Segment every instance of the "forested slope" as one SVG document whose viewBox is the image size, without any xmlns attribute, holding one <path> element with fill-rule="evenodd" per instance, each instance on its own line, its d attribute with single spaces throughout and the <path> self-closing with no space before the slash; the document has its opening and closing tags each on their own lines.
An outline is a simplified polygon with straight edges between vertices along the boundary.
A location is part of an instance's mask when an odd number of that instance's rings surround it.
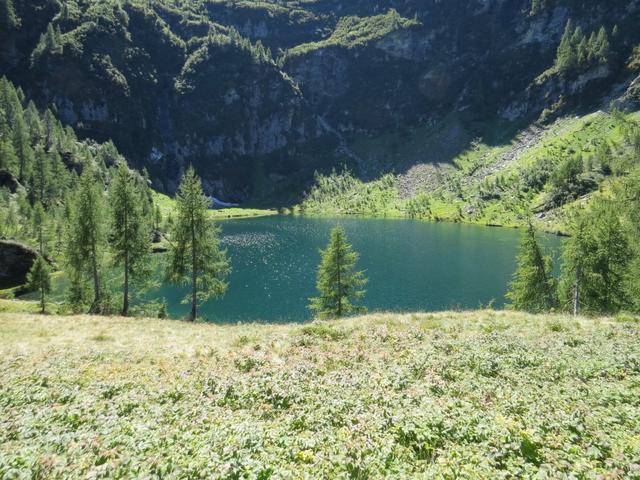
<svg viewBox="0 0 640 480">
<path fill-rule="evenodd" d="M 635 1 L 537 0 L 426 2 L 396 0 L 341 2 L 331 0 L 295 1 L 193 0 L 186 2 L 16 0 L 2 0 L 0 69 L 43 110 L 54 106 L 63 123 L 74 127 L 80 137 L 113 142 L 135 167 L 148 169 L 155 188 L 171 192 L 177 188 L 176 178 L 189 162 L 195 165 L 208 193 L 230 200 L 292 204 L 311 183 L 315 170 L 326 172 L 345 163 L 360 179 L 371 180 L 389 172 L 406 173 L 416 166 L 449 163 L 480 140 L 490 146 L 507 144 L 536 120 L 546 124 L 563 115 L 590 113 L 618 98 L 625 109 L 636 109 L 638 63 L 634 54 L 640 38 L 636 27 L 640 8 Z"/>
</svg>

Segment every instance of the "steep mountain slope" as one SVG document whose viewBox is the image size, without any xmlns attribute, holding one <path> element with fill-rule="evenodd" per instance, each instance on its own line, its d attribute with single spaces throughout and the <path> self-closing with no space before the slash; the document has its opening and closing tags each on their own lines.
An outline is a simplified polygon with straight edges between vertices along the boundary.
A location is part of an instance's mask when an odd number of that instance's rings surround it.
<svg viewBox="0 0 640 480">
<path fill-rule="evenodd" d="M 451 2 L 407 0 L 307 1 L 192 0 L 187 2 L 17 0 L 2 2 L 14 6 L 17 22 L 3 21 L 0 69 L 43 107 L 54 103 L 61 118 L 82 135 L 103 141 L 111 138 L 135 167 L 147 166 L 156 189 L 175 191 L 178 175 L 189 162 L 196 166 L 210 192 L 225 199 L 291 203 L 309 186 L 313 174 L 345 163 L 362 179 L 374 179 L 387 172 L 410 173 L 419 165 L 446 164 L 481 138 L 490 145 L 502 144 L 536 120 L 548 121 L 571 112 L 589 112 L 621 96 L 625 107 L 633 109 L 638 97 L 637 66 L 628 60 L 639 40 L 640 1 L 634 0 L 533 0 L 459 0 Z M 601 62 L 585 61 L 571 71 L 555 68 L 556 53 L 569 19 L 588 36 L 604 27 L 609 47 Z"/>
</svg>

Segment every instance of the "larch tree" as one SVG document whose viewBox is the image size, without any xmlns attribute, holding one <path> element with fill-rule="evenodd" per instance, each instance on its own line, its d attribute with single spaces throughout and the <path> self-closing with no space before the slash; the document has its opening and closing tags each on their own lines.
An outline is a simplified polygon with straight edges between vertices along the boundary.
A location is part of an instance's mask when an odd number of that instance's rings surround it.
<svg viewBox="0 0 640 480">
<path fill-rule="evenodd" d="M 39 300 L 41 313 L 46 313 L 46 297 L 51 291 L 51 272 L 50 267 L 45 259 L 42 255 L 38 255 L 27 275 L 27 284 L 31 290 L 39 292 L 40 297 Z"/>
<path fill-rule="evenodd" d="M 550 273 L 552 269 L 552 262 L 550 257 L 544 255 L 536 238 L 536 232 L 531 222 L 529 222 L 527 228 L 523 233 L 517 258 L 517 268 L 514 274 L 507 297 L 512 303 L 513 309 L 535 313 L 547 312 L 555 306 L 555 285 Z"/>
<path fill-rule="evenodd" d="M 3 31 L 14 30 L 20 26 L 20 21 L 16 14 L 14 5 L 12 0 L 0 0 L 0 31 L 5 32 Z"/>
<path fill-rule="evenodd" d="M 169 281 L 190 286 L 190 292 L 182 302 L 191 304 L 190 321 L 196 321 L 198 304 L 211 298 L 223 296 L 228 287 L 226 278 L 230 271 L 230 265 L 226 251 L 220 248 L 219 229 L 210 219 L 208 213 L 210 201 L 203 192 L 201 182 L 191 166 L 183 176 L 176 199 L 176 217 L 171 234 L 171 244 L 166 274 Z"/>
<path fill-rule="evenodd" d="M 49 198 L 49 190 L 52 182 L 51 161 L 50 157 L 44 150 L 41 145 L 36 148 L 30 179 L 31 195 L 34 202 L 39 202 L 44 205 L 48 204 Z"/>
<path fill-rule="evenodd" d="M 13 125 L 13 142 L 14 150 L 18 160 L 18 178 L 22 184 L 28 176 L 34 157 L 34 153 L 30 143 L 30 136 L 28 128 L 22 116 L 23 115 L 17 115 Z"/>
<path fill-rule="evenodd" d="M 93 299 L 89 313 L 101 313 L 104 307 L 103 302 L 102 279 L 102 260 L 105 252 L 106 238 L 105 217 L 106 207 L 103 195 L 103 188 L 96 180 L 94 171 L 89 165 L 85 165 L 76 192 L 71 198 L 70 215 L 66 241 L 66 256 L 67 264 L 70 270 L 70 277 L 77 288 L 83 288 L 82 279 L 89 276 L 93 286 Z"/>
<path fill-rule="evenodd" d="M 112 218 L 110 234 L 114 263 L 124 269 L 122 315 L 127 316 L 129 312 L 130 280 L 150 273 L 149 266 L 149 248 L 151 233 L 150 225 L 142 210 L 143 194 L 139 179 L 123 162 L 119 165 L 110 187 L 110 202 Z"/>
<path fill-rule="evenodd" d="M 46 313 L 46 295 L 51 292 L 51 269 L 45 258 L 44 241 L 44 233 L 45 213 L 41 203 L 36 203 L 33 212 L 33 221 L 34 231 L 39 247 L 39 253 L 34 262 L 27 276 L 27 283 L 30 289 L 39 293 L 40 297 L 40 303 L 41 313 Z"/>
<path fill-rule="evenodd" d="M 580 215 L 574 225 L 571 238 L 566 241 L 563 253 L 563 265 L 560 283 L 560 296 L 562 303 L 576 315 L 583 311 L 587 313 L 614 313 L 629 305 L 630 301 L 625 283 L 630 267 L 632 252 L 627 235 L 620 220 L 619 211 L 614 208 L 611 200 L 599 199 L 592 206 L 590 211 Z"/>
<path fill-rule="evenodd" d="M 365 312 L 366 308 L 356 305 L 357 301 L 363 298 L 365 294 L 364 286 L 367 282 L 363 272 L 354 270 L 359 257 L 359 255 L 347 241 L 346 234 L 342 226 L 337 226 L 331 231 L 330 240 L 326 249 L 321 251 L 321 262 L 317 274 L 317 288 L 319 296 L 310 299 L 309 307 L 320 319 L 337 318 L 352 314 Z"/>
</svg>

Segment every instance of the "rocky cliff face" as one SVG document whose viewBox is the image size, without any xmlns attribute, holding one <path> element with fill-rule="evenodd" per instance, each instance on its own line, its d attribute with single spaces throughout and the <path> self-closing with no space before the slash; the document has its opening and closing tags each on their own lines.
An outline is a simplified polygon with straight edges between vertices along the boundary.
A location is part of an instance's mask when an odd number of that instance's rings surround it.
<svg viewBox="0 0 640 480">
<path fill-rule="evenodd" d="M 370 175 L 377 169 L 391 169 L 395 165 L 373 166 L 349 150 L 351 137 L 373 139 L 385 133 L 435 125 L 454 117 L 460 135 L 447 135 L 447 142 L 461 145 L 475 136 L 488 136 L 500 124 L 516 129 L 538 119 L 602 104 L 615 93 L 615 84 L 622 94 L 637 74 L 626 69 L 626 59 L 638 41 L 639 0 L 594 1 L 544 0 L 533 11 L 531 0 L 373 0 L 298 2 L 260 2 L 209 0 L 204 8 L 184 2 L 182 9 L 161 0 L 149 8 L 125 1 L 122 6 L 105 0 L 90 3 L 14 0 L 23 26 L 3 36 L 10 49 L 0 54 L 0 67 L 42 105 L 55 104 L 61 118 L 85 136 L 103 140 L 112 139 L 135 166 L 148 168 L 156 188 L 174 191 L 181 172 L 189 162 L 196 166 L 211 194 L 230 200 L 288 198 L 303 190 L 314 171 L 345 163 Z M 610 62 L 569 79 L 552 71 L 556 50 L 568 19 L 590 32 L 603 26 L 611 33 L 614 52 Z M 60 35 L 52 46 L 37 40 L 50 23 Z M 456 148 L 440 148 L 437 160 L 441 161 Z"/>
</svg>

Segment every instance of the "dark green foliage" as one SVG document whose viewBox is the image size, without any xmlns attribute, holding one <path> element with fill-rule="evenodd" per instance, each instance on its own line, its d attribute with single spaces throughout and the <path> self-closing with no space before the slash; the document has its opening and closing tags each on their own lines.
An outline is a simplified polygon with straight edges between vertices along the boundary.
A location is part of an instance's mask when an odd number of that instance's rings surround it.
<svg viewBox="0 0 640 480">
<path fill-rule="evenodd" d="M 551 258 L 544 255 L 536 239 L 536 231 L 530 222 L 523 233 L 517 258 L 517 268 L 506 297 L 512 302 L 513 309 L 535 313 L 547 312 L 555 306 L 555 285 L 551 276 L 552 266 Z"/>
<path fill-rule="evenodd" d="M 177 217 L 172 230 L 171 243 L 167 268 L 167 277 L 171 282 L 190 285 L 191 293 L 184 298 L 184 303 L 191 303 L 190 321 L 196 321 L 198 303 L 221 296 L 226 292 L 228 285 L 225 280 L 230 271 L 230 266 L 226 252 L 219 247 L 219 230 L 208 217 L 210 201 L 203 192 L 201 182 L 191 166 L 184 175 L 176 198 L 177 206 Z"/>
<path fill-rule="evenodd" d="M 101 313 L 104 309 L 103 299 L 102 270 L 103 258 L 106 248 L 106 228 L 105 219 L 106 204 L 104 200 L 104 188 L 96 179 L 96 173 L 90 165 L 85 165 L 85 169 L 80 179 L 78 187 L 71 200 L 66 241 L 66 262 L 69 276 L 74 286 L 71 297 L 72 303 L 81 304 L 84 299 L 80 289 L 84 280 L 90 280 L 93 288 L 93 298 L 90 309 L 90 313 Z"/>
<path fill-rule="evenodd" d="M 594 30 L 589 37 L 584 34 L 582 28 L 578 26 L 574 29 L 573 24 L 570 20 L 566 26 L 564 33 L 557 51 L 556 66 L 559 71 L 570 75 L 577 74 L 595 65 L 608 64 L 610 55 L 610 42 L 605 28 L 601 27 L 597 34 Z"/>
<path fill-rule="evenodd" d="M 0 170 L 5 170 L 13 173 L 17 170 L 18 160 L 15 151 L 11 142 L 5 141 L 0 141 Z"/>
<path fill-rule="evenodd" d="M 123 161 L 118 167 L 110 187 L 110 204 L 112 219 L 110 234 L 114 263 L 123 268 L 124 275 L 123 288 L 123 300 L 122 315 L 127 316 L 129 312 L 129 297 L 130 279 L 140 278 L 151 275 L 149 258 L 151 233 L 150 223 L 143 213 L 143 206 L 147 201 L 144 195 L 140 177 L 133 172 L 131 172 Z"/>
<path fill-rule="evenodd" d="M 44 55 L 49 54 L 54 55 L 58 55 L 62 54 L 64 48 L 62 38 L 62 34 L 59 26 L 55 26 L 50 22 L 46 31 L 41 36 L 37 46 L 36 47 L 31 56 L 31 64 L 36 65 Z"/>
<path fill-rule="evenodd" d="M 551 175 L 550 180 L 550 191 L 548 196 L 547 205 L 555 207 L 561 206 L 597 188 L 598 182 L 596 178 L 597 172 L 585 171 L 585 163 L 581 155 L 575 155 L 567 158 L 561 162 Z M 593 159 L 589 158 L 589 164 L 593 164 Z"/>
<path fill-rule="evenodd" d="M 636 312 L 640 312 L 640 171 L 636 170 L 623 184 L 618 194 L 624 207 L 625 225 L 628 231 L 632 251 L 633 255 L 625 281 L 625 286 L 627 295 L 631 303 L 630 307 Z"/>
<path fill-rule="evenodd" d="M 352 314 L 367 311 L 364 307 L 357 306 L 356 302 L 365 296 L 364 286 L 367 282 L 363 272 L 354 270 L 359 256 L 347 242 L 345 231 L 341 226 L 337 226 L 332 230 L 329 243 L 326 249 L 321 252 L 322 260 L 318 269 L 317 282 L 318 297 L 311 298 L 309 308 L 321 319 L 341 317 Z"/>
<path fill-rule="evenodd" d="M 627 307 L 630 299 L 625 288 L 625 283 L 629 270 L 632 254 L 628 238 L 620 220 L 621 213 L 614 201 L 598 199 L 588 212 L 581 213 L 576 220 L 572 232 L 572 236 L 566 243 L 563 254 L 563 263 L 560 284 L 560 298 L 564 307 L 577 313 L 615 313 Z"/>
<path fill-rule="evenodd" d="M 33 202 L 38 202 L 44 205 L 48 204 L 51 197 L 51 193 L 52 175 L 50 158 L 49 157 L 40 145 L 36 150 L 34 158 L 33 167 L 30 184 L 31 190 L 31 197 Z"/>
<path fill-rule="evenodd" d="M 46 313 L 46 295 L 51 292 L 51 269 L 47 262 L 42 255 L 39 255 L 34 262 L 32 267 L 28 274 L 27 278 L 28 286 L 31 290 L 39 292 L 40 296 L 40 303 L 41 313 Z"/>
<path fill-rule="evenodd" d="M 21 23 L 19 19 L 16 14 L 14 5 L 12 0 L 0 0 L 0 35 L 2 35 L 5 31 L 14 30 L 19 27 Z"/>
<path fill-rule="evenodd" d="M 28 130 L 20 112 L 16 114 L 16 115 L 12 122 L 13 132 L 13 145 L 18 161 L 18 170 L 17 174 L 20 181 L 23 182 L 28 177 L 34 158 L 33 150 L 31 144 Z"/>
</svg>

